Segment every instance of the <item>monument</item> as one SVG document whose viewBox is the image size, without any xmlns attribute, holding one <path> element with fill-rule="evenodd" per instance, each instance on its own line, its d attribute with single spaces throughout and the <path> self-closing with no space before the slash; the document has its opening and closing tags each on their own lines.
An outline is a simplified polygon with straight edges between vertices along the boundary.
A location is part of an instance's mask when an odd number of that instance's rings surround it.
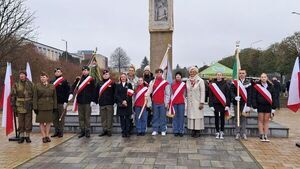
<svg viewBox="0 0 300 169">
<path fill-rule="evenodd" d="M 168 44 L 172 45 L 172 38 L 174 25 L 173 24 L 173 0 L 149 0 L 149 21 L 150 43 L 150 68 L 152 72 L 157 68 L 159 68 L 160 65 L 166 51 L 168 47 Z M 172 47 L 169 51 L 169 57 L 170 65 L 172 65 Z"/>
</svg>

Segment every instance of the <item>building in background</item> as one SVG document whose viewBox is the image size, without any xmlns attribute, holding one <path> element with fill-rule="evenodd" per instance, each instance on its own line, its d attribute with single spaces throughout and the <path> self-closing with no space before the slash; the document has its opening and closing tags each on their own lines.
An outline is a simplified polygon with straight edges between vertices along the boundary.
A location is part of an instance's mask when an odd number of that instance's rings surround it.
<svg viewBox="0 0 300 169">
<path fill-rule="evenodd" d="M 82 64 L 88 64 L 92 58 L 93 56 L 93 52 L 95 51 L 91 50 L 80 50 L 76 53 L 79 55 L 82 55 L 84 59 L 84 60 Z M 105 56 L 101 54 L 96 54 L 95 56 L 97 59 L 98 66 L 102 69 L 107 69 L 108 67 L 108 58 Z"/>
<path fill-rule="evenodd" d="M 37 51 L 45 56 L 49 59 L 54 61 L 58 61 L 62 55 L 65 51 L 51 46 L 34 41 L 27 39 L 26 38 L 25 43 L 29 43 L 35 46 Z M 84 56 L 76 53 L 69 53 L 72 57 L 79 60 L 79 64 L 84 58 Z"/>
</svg>

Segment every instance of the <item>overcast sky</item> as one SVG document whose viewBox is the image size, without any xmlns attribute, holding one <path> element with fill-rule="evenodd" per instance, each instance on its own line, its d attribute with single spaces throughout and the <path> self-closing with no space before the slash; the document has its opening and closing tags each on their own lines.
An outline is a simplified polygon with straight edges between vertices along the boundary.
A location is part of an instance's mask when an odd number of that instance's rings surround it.
<svg viewBox="0 0 300 169">
<path fill-rule="evenodd" d="M 272 43 L 280 41 L 285 37 L 291 35 L 296 31 L 300 31 L 300 15 L 291 15 L 292 11 L 300 12 L 300 4 L 299 0 L 174 0 L 174 21 L 173 46 L 173 67 L 178 63 L 182 66 L 198 65 L 209 64 L 234 53 L 236 39 L 241 41 L 241 48 L 245 48 L 250 47 L 253 42 L 261 40 L 261 42 L 253 44 L 252 47 L 265 49 Z M 34 0 L 27 0 L 26 4 L 35 14 L 36 19 L 34 23 L 37 28 L 37 41 L 61 49 L 65 50 L 65 44 L 61 39 L 68 40 L 68 51 L 75 52 L 78 50 L 99 48 L 97 52 L 109 57 L 115 48 L 120 46 L 125 50 L 132 61 L 132 63 L 139 67 L 143 57 L 150 54 L 148 23 L 148 0 Z"/>
</svg>

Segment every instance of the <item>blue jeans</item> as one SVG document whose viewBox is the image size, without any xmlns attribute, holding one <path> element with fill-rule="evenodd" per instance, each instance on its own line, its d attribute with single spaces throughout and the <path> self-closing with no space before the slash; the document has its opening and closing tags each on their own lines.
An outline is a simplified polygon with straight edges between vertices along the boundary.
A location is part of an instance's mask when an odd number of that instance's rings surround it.
<svg viewBox="0 0 300 169">
<path fill-rule="evenodd" d="M 135 117 L 136 127 L 137 133 L 144 133 L 146 132 L 147 122 L 148 112 L 146 111 L 146 107 L 144 110 L 142 114 L 140 119 L 138 118 L 141 112 L 142 107 L 136 106 L 134 107 L 135 111 Z"/>
<path fill-rule="evenodd" d="M 167 124 L 166 115 L 166 109 L 164 104 L 157 104 L 153 103 L 153 114 L 152 125 L 153 131 L 160 132 L 158 131 L 162 132 L 166 132 L 166 122 Z"/>
<path fill-rule="evenodd" d="M 185 104 L 174 104 L 173 106 L 175 110 L 175 115 L 172 121 L 173 123 L 173 133 L 184 133 L 184 118 Z"/>
</svg>

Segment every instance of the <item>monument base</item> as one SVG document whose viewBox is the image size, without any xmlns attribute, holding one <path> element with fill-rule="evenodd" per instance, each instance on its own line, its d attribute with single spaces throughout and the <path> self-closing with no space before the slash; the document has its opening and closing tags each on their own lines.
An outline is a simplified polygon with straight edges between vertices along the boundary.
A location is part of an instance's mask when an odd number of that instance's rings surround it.
<svg viewBox="0 0 300 169">
<path fill-rule="evenodd" d="M 150 68 L 152 73 L 153 71 L 154 73 L 155 69 L 159 68 L 159 67 L 167 49 L 168 45 L 168 44 L 172 45 L 172 38 L 173 32 L 171 31 L 166 31 L 162 32 L 150 32 Z M 170 64 L 172 67 L 172 47 L 169 51 L 169 58 Z"/>
</svg>

